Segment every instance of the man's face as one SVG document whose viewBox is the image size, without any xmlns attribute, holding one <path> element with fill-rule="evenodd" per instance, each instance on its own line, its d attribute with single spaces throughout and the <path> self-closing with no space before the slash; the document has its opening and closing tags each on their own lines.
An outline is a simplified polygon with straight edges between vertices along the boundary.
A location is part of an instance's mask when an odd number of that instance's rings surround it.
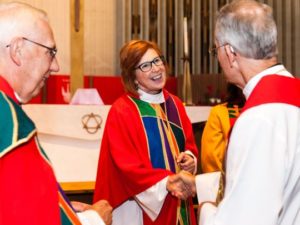
<svg viewBox="0 0 300 225">
<path fill-rule="evenodd" d="M 29 101 L 34 97 L 39 94 L 47 79 L 50 76 L 51 72 L 59 72 L 59 66 L 56 58 L 54 53 L 55 43 L 52 31 L 47 22 L 41 20 L 38 24 L 39 30 L 38 34 L 27 37 L 23 38 L 23 51 L 24 51 L 22 64 L 22 68 L 23 74 L 20 74 L 21 77 L 17 78 L 22 82 L 18 93 L 24 104 Z"/>
<path fill-rule="evenodd" d="M 225 79 L 230 83 L 234 84 L 240 87 L 244 85 L 244 83 L 242 75 L 239 70 L 239 66 L 236 60 L 236 54 L 230 45 L 231 44 L 220 45 L 217 40 L 215 43 L 216 45 L 216 50 L 217 57 L 224 74 Z"/>
</svg>

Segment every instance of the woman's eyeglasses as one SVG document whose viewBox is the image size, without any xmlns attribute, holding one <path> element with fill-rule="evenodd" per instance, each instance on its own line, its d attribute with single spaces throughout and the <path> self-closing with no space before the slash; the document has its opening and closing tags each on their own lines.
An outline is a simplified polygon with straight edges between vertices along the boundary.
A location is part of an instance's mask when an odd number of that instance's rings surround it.
<svg viewBox="0 0 300 225">
<path fill-rule="evenodd" d="M 155 58 L 151 61 L 146 62 L 142 63 L 134 69 L 139 69 L 143 72 L 147 72 L 151 70 L 152 68 L 152 64 L 157 65 L 155 66 L 160 66 L 164 64 L 165 60 L 163 56 L 159 56 Z"/>
</svg>

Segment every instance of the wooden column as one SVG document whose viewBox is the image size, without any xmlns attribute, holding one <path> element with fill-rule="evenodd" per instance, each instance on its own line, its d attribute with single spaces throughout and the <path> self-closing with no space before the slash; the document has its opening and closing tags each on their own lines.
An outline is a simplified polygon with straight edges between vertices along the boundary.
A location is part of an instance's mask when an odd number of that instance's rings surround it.
<svg viewBox="0 0 300 225">
<path fill-rule="evenodd" d="M 84 65 L 84 1 L 80 0 L 71 0 L 70 3 L 71 11 L 70 9 L 71 15 L 71 69 L 70 84 L 71 90 L 71 94 L 75 93 L 76 89 L 83 88 L 84 80 L 83 81 Z"/>
</svg>

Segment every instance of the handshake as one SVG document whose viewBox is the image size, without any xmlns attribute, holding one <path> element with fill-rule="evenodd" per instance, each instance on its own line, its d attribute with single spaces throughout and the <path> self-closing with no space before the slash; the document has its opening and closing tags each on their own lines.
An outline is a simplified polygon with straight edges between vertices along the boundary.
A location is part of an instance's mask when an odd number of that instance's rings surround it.
<svg viewBox="0 0 300 225">
<path fill-rule="evenodd" d="M 170 176 L 169 176 L 166 187 L 169 192 L 174 196 L 180 199 L 185 200 L 189 197 L 192 196 L 194 197 L 196 193 L 195 176 L 190 173 L 186 171 L 183 170 L 178 173 Z"/>
</svg>

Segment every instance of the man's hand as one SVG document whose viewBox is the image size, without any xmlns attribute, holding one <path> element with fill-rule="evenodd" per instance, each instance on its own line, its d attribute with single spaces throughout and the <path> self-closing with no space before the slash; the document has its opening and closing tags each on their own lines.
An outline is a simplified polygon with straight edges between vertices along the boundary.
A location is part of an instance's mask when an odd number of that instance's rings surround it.
<svg viewBox="0 0 300 225">
<path fill-rule="evenodd" d="M 95 203 L 92 205 L 92 209 L 94 209 L 101 217 L 106 224 L 107 225 L 111 225 L 112 223 L 112 212 L 113 208 L 111 206 L 108 202 L 109 201 L 103 200 L 99 200 L 99 201 Z"/>
<path fill-rule="evenodd" d="M 184 171 L 180 171 L 177 175 L 178 175 L 182 182 L 188 187 L 190 192 L 191 192 L 193 196 L 196 194 L 196 187 L 195 180 L 195 176 L 188 172 Z"/>
<path fill-rule="evenodd" d="M 193 175 L 188 172 L 184 171 L 181 171 L 180 173 L 170 176 L 169 177 L 167 183 L 167 189 L 172 195 L 184 200 L 191 196 L 194 196 L 196 192 L 195 181 L 195 179 Z"/>
<path fill-rule="evenodd" d="M 71 201 L 71 203 L 76 212 L 82 212 L 86 210 L 91 209 L 91 205 L 89 204 L 84 203 L 75 201 Z"/>
<path fill-rule="evenodd" d="M 180 168 L 181 169 L 187 171 L 191 173 L 194 173 L 196 165 L 195 164 L 194 158 L 190 155 L 184 152 L 181 152 L 177 158 L 176 160 Z"/>
<path fill-rule="evenodd" d="M 112 223 L 112 208 L 109 203 L 105 200 L 99 200 L 99 201 L 95 203 L 92 205 L 80 202 L 74 201 L 71 202 L 72 205 L 74 209 L 78 212 L 83 212 L 83 211 L 91 209 L 96 211 L 100 216 L 105 223 L 107 225 L 111 225 Z"/>
</svg>

